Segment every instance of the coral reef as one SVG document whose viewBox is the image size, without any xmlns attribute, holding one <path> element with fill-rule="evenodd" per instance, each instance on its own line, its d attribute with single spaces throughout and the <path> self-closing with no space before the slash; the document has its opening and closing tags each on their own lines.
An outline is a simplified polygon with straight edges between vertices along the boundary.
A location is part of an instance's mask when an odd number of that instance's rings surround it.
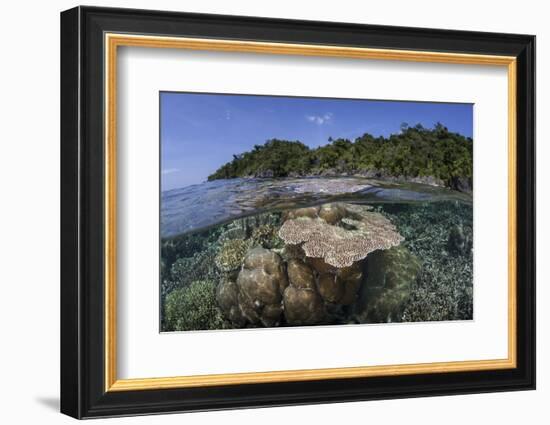
<svg viewBox="0 0 550 425">
<path fill-rule="evenodd" d="M 360 298 L 355 307 L 356 315 L 359 322 L 366 323 L 392 322 L 400 321 L 404 307 L 409 298 L 412 286 L 416 280 L 420 269 L 420 261 L 403 246 L 398 246 L 388 250 L 375 252 L 368 258 L 368 273 L 365 284 L 362 289 Z"/>
<path fill-rule="evenodd" d="M 354 249 L 353 241 L 361 239 L 380 248 L 400 242 L 401 238 L 391 223 L 379 213 L 370 212 L 370 207 L 339 203 L 333 203 L 315 207 L 300 208 L 285 212 L 279 234 L 285 245 L 281 248 L 269 250 L 258 245 L 255 230 L 251 232 L 252 245 L 257 245 L 247 252 L 236 280 L 227 278 L 219 284 L 217 295 L 218 303 L 226 318 L 236 326 L 272 326 L 277 324 L 296 325 L 309 325 L 325 323 L 338 323 L 346 314 L 344 309 L 356 302 L 363 281 L 365 264 L 364 258 L 374 246 L 370 245 L 356 258 L 348 252 Z M 323 227 L 316 234 L 320 237 L 325 237 L 324 246 L 330 255 L 317 255 L 311 252 L 312 248 L 302 243 L 305 235 L 315 234 L 317 223 Z M 289 222 L 298 224 L 315 223 L 313 228 L 305 226 L 298 238 L 291 239 L 297 232 L 286 226 Z M 273 230 L 265 231 L 267 225 L 261 224 L 255 229 L 261 229 L 261 235 L 269 234 L 268 239 L 272 240 Z M 313 237 L 309 241 L 314 243 L 319 240 Z M 229 244 L 224 242 L 222 248 Z M 335 259 L 343 261 L 329 261 Z"/>
<path fill-rule="evenodd" d="M 451 227 L 447 241 L 447 249 L 449 253 L 461 255 L 466 254 L 472 249 L 472 241 L 465 233 L 464 229 L 462 225 L 455 225 Z"/>
<path fill-rule="evenodd" d="M 319 216 L 313 217 L 309 215 L 293 215 L 297 217 L 285 221 L 279 231 L 279 236 L 288 244 L 300 244 L 307 257 L 323 258 L 326 263 L 337 268 L 347 267 L 364 258 L 371 252 L 381 249 L 387 249 L 400 244 L 403 239 L 389 220 L 379 213 L 363 210 L 358 206 L 349 207 L 345 204 L 335 205 L 329 205 L 323 215 L 333 221 L 339 218 L 342 225 L 330 224 Z M 319 213 L 321 211 L 310 209 L 305 209 L 308 214 Z"/>
<path fill-rule="evenodd" d="M 301 261 L 297 259 L 292 259 L 288 261 L 287 267 L 287 271 L 290 284 L 298 288 L 304 288 L 315 289 L 315 281 L 312 268 L 308 265 Z"/>
<path fill-rule="evenodd" d="M 195 281 L 201 280 L 218 281 L 219 274 L 216 268 L 212 266 L 216 254 L 216 250 L 214 246 L 209 245 L 201 251 L 196 252 L 190 257 L 182 257 L 175 260 L 170 267 L 164 266 L 161 272 L 162 283 L 161 293 L 162 302 L 169 293 L 176 289 L 185 287 Z"/>
<path fill-rule="evenodd" d="M 288 324 L 293 325 L 311 325 L 321 323 L 325 317 L 325 311 L 323 301 L 320 295 L 314 289 L 298 287 L 291 285 L 285 289 L 283 301 L 284 305 L 285 317 Z"/>
<path fill-rule="evenodd" d="M 161 313 L 163 330 L 187 330 L 332 324 L 471 319 L 473 310 L 472 267 L 472 206 L 458 202 L 364 205 L 340 202 L 333 202 L 317 206 L 298 208 L 237 219 L 204 232 L 162 242 L 162 250 L 169 255 L 161 261 Z"/>
<path fill-rule="evenodd" d="M 311 207 L 307 207 L 290 210 L 285 213 L 283 217 L 285 221 L 302 217 L 311 218 L 317 218 L 320 208 L 321 207 L 313 206 Z"/>
<path fill-rule="evenodd" d="M 350 210 L 345 211 L 341 204 L 334 203 L 332 204 L 328 204 L 322 205 L 319 209 L 317 213 L 318 217 L 322 219 L 329 224 L 333 225 L 345 217 L 347 212 Z"/>
<path fill-rule="evenodd" d="M 343 296 L 345 288 L 341 281 L 337 280 L 335 275 L 331 274 L 323 274 L 319 276 L 318 285 L 318 289 L 319 293 L 323 299 L 327 302 L 332 303 L 338 303 Z"/>
<path fill-rule="evenodd" d="M 307 264 L 299 259 L 293 258 L 288 261 L 287 270 L 289 281 L 289 285 L 284 292 L 283 297 L 284 312 L 287 323 L 291 325 L 310 325 L 322 322 L 326 317 L 323 300 L 317 290 L 316 277 L 313 269 Z"/>
<path fill-rule="evenodd" d="M 215 263 L 219 270 L 226 273 L 239 269 L 250 244 L 246 241 L 242 239 L 229 239 L 224 242 L 215 258 Z"/>
<path fill-rule="evenodd" d="M 258 245 L 267 248 L 271 249 L 283 246 L 283 244 L 281 240 L 278 236 L 276 227 L 270 224 L 262 224 L 252 230 L 251 238 L 252 242 L 252 245 Z"/>
<path fill-rule="evenodd" d="M 183 288 L 176 289 L 166 296 L 164 313 L 165 315 L 165 331 L 203 330 L 212 329 L 221 329 L 227 326 L 224 321 L 220 311 L 217 306 L 215 294 L 216 286 L 212 281 L 196 281 Z"/>
<path fill-rule="evenodd" d="M 277 250 L 285 261 L 289 261 L 292 259 L 297 259 L 304 260 L 305 258 L 305 254 L 301 247 L 298 245 L 283 245 L 285 246 L 281 249 Z"/>
<path fill-rule="evenodd" d="M 274 252 L 260 247 L 256 247 L 248 251 L 244 260 L 242 268 L 238 275 L 236 283 L 238 290 L 238 303 L 243 316 L 249 323 L 256 325 L 260 323 L 266 326 L 272 326 L 278 323 L 282 310 L 280 306 L 283 292 L 288 285 L 288 281 L 283 262 L 280 256 Z"/>
<path fill-rule="evenodd" d="M 344 289 L 343 296 L 339 299 L 338 303 L 344 305 L 351 305 L 356 301 L 359 289 L 363 281 L 363 274 L 364 262 L 358 262 L 348 267 L 343 268 L 336 270 L 336 281 L 342 285 Z M 367 261 L 367 267 L 368 265 L 368 259 Z"/>
<path fill-rule="evenodd" d="M 237 327 L 247 326 L 306 325 L 344 322 L 350 320 L 352 307 L 357 301 L 364 280 L 367 255 L 372 252 L 390 248 L 400 243 L 402 238 L 390 221 L 380 213 L 371 211 L 372 207 L 342 203 L 332 203 L 316 207 L 306 207 L 286 211 L 277 236 L 276 227 L 265 223 L 270 221 L 266 216 L 245 232 L 249 238 L 228 240 L 222 232 L 222 240 L 216 263 L 225 276 L 218 286 L 216 296 L 218 304 L 226 319 Z M 240 221 L 239 227 L 250 226 L 250 221 Z M 238 274 L 226 273 L 238 270 Z"/>
<path fill-rule="evenodd" d="M 204 249 L 208 242 L 208 236 L 203 234 L 198 234 L 191 238 L 187 237 L 183 237 L 164 240 L 161 246 L 161 256 L 164 264 L 166 264 L 169 268 L 178 258 L 185 257 L 191 257 L 196 253 Z"/>
<path fill-rule="evenodd" d="M 217 287 L 216 294 L 216 299 L 219 307 L 227 319 L 236 327 L 241 327 L 245 325 L 247 321 L 242 312 L 239 303 L 239 291 L 236 282 L 229 279 L 223 279 Z"/>
<path fill-rule="evenodd" d="M 255 215 L 236 219 L 219 228 L 219 237 L 213 243 L 217 245 L 222 245 L 227 242 L 233 240 L 243 240 L 248 242 L 250 246 L 259 245 L 268 248 L 282 247 L 282 242 L 277 235 L 277 230 L 280 225 L 280 213 L 263 213 Z"/>
<path fill-rule="evenodd" d="M 466 240 L 473 241 L 472 225 L 473 211 L 470 204 L 456 202 L 439 202 L 413 205 L 386 205 L 382 211 L 394 221 L 405 238 L 403 244 L 421 261 L 422 265 L 417 281 L 413 284 L 409 300 L 405 306 L 401 320 L 406 322 L 460 320 L 469 320 L 473 318 L 473 253 L 470 246 L 461 252 L 456 252 L 448 240 L 455 238 L 453 228 L 460 227 Z"/>
</svg>

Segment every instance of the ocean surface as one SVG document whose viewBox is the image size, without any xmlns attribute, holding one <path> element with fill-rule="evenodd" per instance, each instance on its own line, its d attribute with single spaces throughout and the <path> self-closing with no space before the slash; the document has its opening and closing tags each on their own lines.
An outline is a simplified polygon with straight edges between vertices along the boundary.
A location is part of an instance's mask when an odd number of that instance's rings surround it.
<svg viewBox="0 0 550 425">
<path fill-rule="evenodd" d="M 239 218 L 266 212 L 280 211 L 335 202 L 348 202 L 358 204 L 415 204 L 454 201 L 471 205 L 472 199 L 471 195 L 439 187 L 413 183 L 398 183 L 358 177 L 311 177 L 309 178 L 260 179 L 243 179 L 217 180 L 161 192 L 161 238 L 170 238 L 221 224 Z"/>
</svg>

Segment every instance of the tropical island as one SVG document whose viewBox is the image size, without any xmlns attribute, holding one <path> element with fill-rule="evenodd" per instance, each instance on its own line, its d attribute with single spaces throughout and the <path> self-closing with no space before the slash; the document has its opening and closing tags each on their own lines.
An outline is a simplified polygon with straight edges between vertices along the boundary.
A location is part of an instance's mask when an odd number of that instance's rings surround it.
<svg viewBox="0 0 550 425">
<path fill-rule="evenodd" d="M 472 191 L 473 157 L 473 139 L 450 131 L 442 123 L 437 123 L 432 129 L 426 128 L 419 124 L 412 126 L 403 123 L 399 134 L 393 134 L 388 137 L 376 137 L 366 133 L 352 141 L 344 138 L 329 138 L 328 144 L 312 149 L 299 141 L 272 139 L 261 145 L 256 145 L 250 151 L 234 155 L 232 160 L 222 166 L 208 177 L 208 181 L 243 177 L 266 178 L 291 177 L 359 175 L 363 176 L 426 183 L 442 186 L 465 192 Z"/>
<path fill-rule="evenodd" d="M 356 324 L 472 320 L 474 288 L 473 269 L 473 201 L 472 191 L 473 155 L 473 104 L 217 94 L 161 93 L 160 324 L 161 332 Z"/>
</svg>

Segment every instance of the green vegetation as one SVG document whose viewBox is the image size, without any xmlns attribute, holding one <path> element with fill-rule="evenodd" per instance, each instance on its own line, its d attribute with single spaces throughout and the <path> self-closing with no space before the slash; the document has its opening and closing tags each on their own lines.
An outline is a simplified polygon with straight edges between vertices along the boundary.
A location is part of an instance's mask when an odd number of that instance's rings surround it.
<svg viewBox="0 0 550 425">
<path fill-rule="evenodd" d="M 203 330 L 212 329 L 220 329 L 224 328 L 224 321 L 217 306 L 215 293 L 216 285 L 210 281 L 196 281 L 187 286 L 173 291 L 167 295 L 165 302 L 164 315 L 165 313 L 165 331 Z"/>
<path fill-rule="evenodd" d="M 208 180 L 223 179 L 248 176 L 283 177 L 288 176 L 291 172 L 302 173 L 306 173 L 311 170 L 312 160 L 312 151 L 305 145 L 298 141 L 288 141 L 273 139 L 268 141 L 263 145 L 255 145 L 253 150 L 239 155 L 233 155 L 233 160 L 224 165 L 213 174 L 208 177 Z"/>
<path fill-rule="evenodd" d="M 352 174 L 359 173 L 371 173 L 389 176 L 421 177 L 430 176 L 443 180 L 449 186 L 454 178 L 472 178 L 473 150 L 472 139 L 450 131 L 438 122 L 432 130 L 419 125 L 412 127 L 402 123 L 400 134 L 395 134 L 388 137 L 374 137 L 367 133 L 353 141 L 345 139 L 330 139 L 328 144 L 312 150 L 299 141 L 269 140 L 263 146 L 255 145 L 253 150 L 234 156 L 233 160 L 224 165 L 208 177 L 208 180 L 225 179 L 240 177 L 280 177 L 340 173 Z"/>
</svg>

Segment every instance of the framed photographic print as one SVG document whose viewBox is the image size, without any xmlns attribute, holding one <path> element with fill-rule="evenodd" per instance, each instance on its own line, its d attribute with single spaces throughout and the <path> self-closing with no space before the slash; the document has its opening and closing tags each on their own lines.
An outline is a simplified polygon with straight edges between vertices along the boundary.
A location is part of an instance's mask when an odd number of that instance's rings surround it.
<svg viewBox="0 0 550 425">
<path fill-rule="evenodd" d="M 535 303 L 534 36 L 121 9 L 78 7 L 61 13 L 61 161 L 62 165 L 61 412 L 79 418 L 530 389 L 535 388 Z"/>
</svg>

